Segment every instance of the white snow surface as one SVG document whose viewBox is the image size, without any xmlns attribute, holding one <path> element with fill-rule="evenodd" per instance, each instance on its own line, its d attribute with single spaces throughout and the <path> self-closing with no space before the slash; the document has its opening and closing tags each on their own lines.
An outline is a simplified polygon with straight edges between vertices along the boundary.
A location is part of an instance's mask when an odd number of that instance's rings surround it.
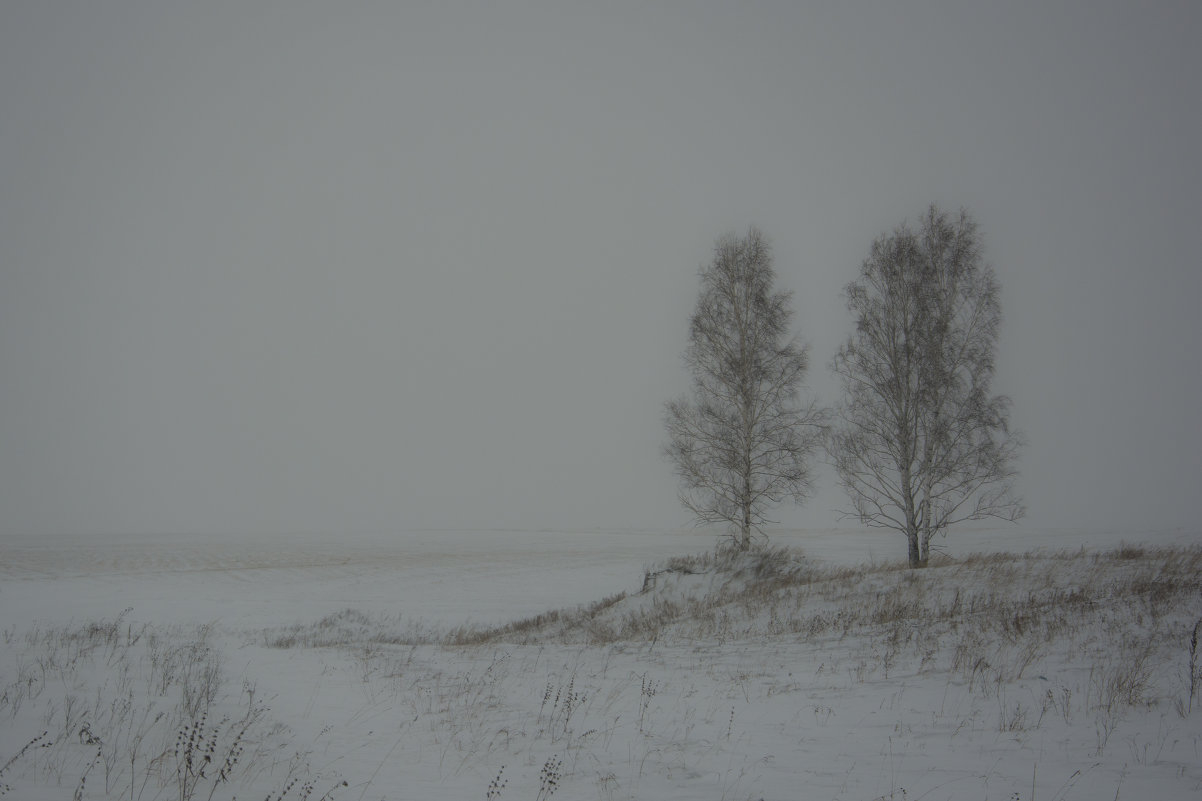
<svg viewBox="0 0 1202 801">
<path fill-rule="evenodd" d="M 717 535 L 703 531 L 420 531 L 383 534 L 253 537 L 92 535 L 0 538 L 0 794 L 16 799 L 348 799 L 941 799 L 1180 799 L 1202 797 L 1202 698 L 1189 710 L 1189 627 L 1202 616 L 1202 584 L 1173 609 L 1153 614 L 1164 632 L 1147 669 L 1146 690 L 1133 702 L 1102 711 L 1102 680 L 1140 646 L 1144 617 L 1102 611 L 1089 630 L 1043 643 L 1017 668 L 1018 645 L 983 643 L 976 668 L 962 666 L 967 626 L 906 635 L 915 644 L 892 649 L 897 630 L 861 626 L 804 637 L 763 618 L 748 636 L 695 637 L 684 634 L 607 642 L 494 640 L 482 645 L 404 644 L 378 634 L 496 625 L 625 593 L 625 610 L 699 593 L 686 576 L 643 595 L 644 571 L 668 558 L 712 550 Z M 1103 552 L 1124 545 L 1197 547 L 1199 530 L 1042 530 L 1017 528 L 964 530 L 936 543 L 955 559 L 968 553 Z M 211 736 L 215 764 L 235 746 L 237 723 L 260 704 L 235 771 L 181 781 L 179 689 L 159 676 L 168 653 L 191 655 L 173 669 L 182 674 L 219 663 L 220 675 L 200 737 Z M 894 532 L 850 530 L 771 531 L 771 544 L 800 549 L 806 563 L 820 567 L 894 563 L 904 557 L 904 540 Z M 336 617 L 365 637 L 338 645 L 277 647 L 279 636 Z M 105 645 L 73 652 L 66 633 L 117 621 Z M 1120 648 L 1106 639 L 1110 624 L 1131 628 Z M 1062 586 L 1070 589 L 1083 568 L 1068 560 Z M 987 688 L 988 661 L 1010 660 Z M 144 731 L 141 755 L 129 745 Z M 917 580 L 938 581 L 934 568 Z"/>
</svg>

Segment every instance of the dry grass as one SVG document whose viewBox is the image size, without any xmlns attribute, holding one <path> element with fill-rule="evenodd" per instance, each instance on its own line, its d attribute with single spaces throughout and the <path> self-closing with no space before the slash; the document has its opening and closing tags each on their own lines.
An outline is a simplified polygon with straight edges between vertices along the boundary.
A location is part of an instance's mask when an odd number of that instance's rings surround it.
<svg viewBox="0 0 1202 801">
<path fill-rule="evenodd" d="M 470 632 L 461 630 L 443 641 L 452 644 L 559 642 L 600 643 L 663 638 L 718 639 L 788 635 L 810 638 L 868 628 L 958 629 L 968 626 L 981 633 L 996 634 L 1010 644 L 1034 641 L 1049 643 L 1096 620 L 1099 615 L 1121 613 L 1137 625 L 1151 626 L 1185 602 L 1202 596 L 1202 549 L 1123 549 L 1108 553 L 998 554 L 936 560 L 926 571 L 912 571 L 899 564 L 830 568 L 813 566 L 798 554 L 782 548 L 740 555 L 720 552 L 676 559 L 648 570 L 644 593 L 627 598 L 619 594 L 587 607 L 549 612 L 508 625 Z"/>
<path fill-rule="evenodd" d="M 1137 628 L 1153 628 L 1187 603 L 1202 597 L 1202 548 L 1160 549 L 1125 545 L 1113 551 L 970 555 L 959 559 L 936 556 L 925 571 L 908 570 L 902 562 L 845 567 L 815 566 L 798 552 L 782 547 L 744 552 L 727 548 L 672 559 L 646 569 L 642 591 L 632 596 L 621 592 L 588 605 L 553 610 L 498 626 L 462 626 L 446 632 L 401 619 L 368 616 L 351 609 L 312 624 L 265 632 L 264 643 L 272 647 L 361 647 L 367 645 L 439 645 L 459 647 L 492 644 L 578 643 L 592 645 L 667 639 L 711 640 L 790 636 L 806 640 L 867 630 L 887 630 L 892 643 L 922 641 L 921 633 L 955 634 L 965 629 L 1027 650 L 1027 666 L 1039 648 L 1089 626 L 1103 616 L 1119 616 Z"/>
<path fill-rule="evenodd" d="M 158 628 L 128 623 L 128 608 L 115 619 L 52 627 L 34 627 L 25 633 L 11 665 L 0 665 L 0 715 L 16 722 L 26 706 L 38 708 L 46 729 L 0 767 L 0 796 L 13 789 L 2 778 L 20 769 L 23 780 L 60 786 L 74 776 L 75 799 L 86 797 L 211 799 L 256 779 L 262 762 L 286 749 L 288 743 L 268 719 L 266 707 L 257 699 L 254 685 L 244 683 L 239 691 L 226 687 L 224 664 L 210 625 Z M 279 798 L 288 797 L 290 777 L 279 788 Z M 296 772 L 307 772 L 308 765 L 297 765 Z"/>
</svg>

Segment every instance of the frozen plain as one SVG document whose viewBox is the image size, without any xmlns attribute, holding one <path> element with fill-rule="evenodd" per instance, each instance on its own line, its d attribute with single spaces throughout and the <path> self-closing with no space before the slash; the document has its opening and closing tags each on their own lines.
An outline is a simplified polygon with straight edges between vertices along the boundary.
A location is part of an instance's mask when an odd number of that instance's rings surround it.
<svg viewBox="0 0 1202 801">
<path fill-rule="evenodd" d="M 631 637 L 506 633 L 468 644 L 439 644 L 440 634 L 464 626 L 485 627 L 626 594 L 614 607 L 631 614 L 731 590 L 730 576 L 676 574 L 642 594 L 645 570 L 672 557 L 712 550 L 716 536 L 702 531 L 419 531 L 372 535 L 273 538 L 89 536 L 0 541 L 0 693 L 0 788 L 13 798 L 329 798 L 958 799 L 1195 798 L 1202 792 L 1202 710 L 1180 711 L 1189 698 L 1189 627 L 1202 616 L 1202 577 L 1190 572 L 1167 608 L 1146 614 L 1114 597 L 1091 598 L 1077 629 L 1033 638 L 1008 629 L 970 641 L 971 621 L 925 627 L 921 615 L 899 614 L 894 624 L 844 623 L 801 634 L 773 604 L 742 607 L 708 628 L 679 626 Z M 855 573 L 857 586 L 814 595 L 803 602 L 838 618 L 841 603 L 869 606 L 888 596 L 892 582 L 933 585 L 914 597 L 934 604 L 970 574 L 947 572 L 970 553 L 1079 553 L 1075 559 L 1028 558 L 1004 574 L 1014 599 L 1096 579 L 1104 594 L 1131 560 L 1163 572 L 1152 558 L 1160 547 L 1186 555 L 1202 541 L 1198 531 L 1046 531 L 1016 528 L 958 532 L 944 543 L 950 562 L 911 581 L 903 569 Z M 793 558 L 817 569 L 895 564 L 904 551 L 899 535 L 876 531 L 773 531 L 771 544 L 800 549 Z M 180 713 L 182 686 L 200 674 L 179 663 L 165 676 L 168 652 L 208 666 L 205 724 Z M 200 732 L 218 763 L 238 744 L 245 750 L 227 774 L 188 767 L 180 755 L 179 735 Z M 1139 652 L 1137 692 L 1107 705 L 1107 686 Z M 1148 559 L 1098 561 L 1121 545 L 1143 545 Z M 809 616 L 809 606 L 794 605 L 792 618 Z"/>
</svg>

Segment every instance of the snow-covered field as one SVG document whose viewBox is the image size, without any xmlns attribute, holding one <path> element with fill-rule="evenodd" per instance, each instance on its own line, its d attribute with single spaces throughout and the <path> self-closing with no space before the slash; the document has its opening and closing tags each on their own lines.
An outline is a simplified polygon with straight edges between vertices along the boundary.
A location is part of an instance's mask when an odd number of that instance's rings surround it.
<svg viewBox="0 0 1202 801">
<path fill-rule="evenodd" d="M 667 561 L 713 550 L 714 536 L 691 531 L 428 531 L 319 538 L 99 537 L 0 540 L 0 793 L 15 799 L 550 799 L 1170 799 L 1202 796 L 1202 669 L 1191 637 L 1202 614 L 1202 535 L 1197 531 L 1040 531 L 1015 528 L 961 532 L 941 543 L 947 553 L 922 572 L 901 569 L 904 544 L 897 534 L 855 531 L 774 532 L 771 544 L 795 550 L 748 558 Z"/>
</svg>

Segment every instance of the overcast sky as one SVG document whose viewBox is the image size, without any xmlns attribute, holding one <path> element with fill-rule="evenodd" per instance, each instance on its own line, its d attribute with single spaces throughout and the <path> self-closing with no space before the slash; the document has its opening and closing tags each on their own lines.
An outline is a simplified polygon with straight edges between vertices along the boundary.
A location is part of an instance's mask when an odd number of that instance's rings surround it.
<svg viewBox="0 0 1202 801">
<path fill-rule="evenodd" d="M 814 349 L 808 391 L 829 403 L 837 391 L 826 365 L 853 327 L 840 296 L 876 237 L 934 204 L 975 215 L 1004 292 L 996 390 L 1013 396 L 1013 422 L 1028 435 L 1020 484 L 1033 526 L 1195 526 L 1202 473 L 1202 6 L 1195 1 L 1134 3 L 777 3 L 127 2 L 8 0 L 0 5 L 0 532 L 327 532 L 431 527 L 642 528 L 688 525 L 662 445 L 662 402 L 689 387 L 680 358 L 702 267 L 719 235 L 757 225 L 772 239 L 780 284 L 794 292 L 795 332 Z M 831 526 L 843 497 L 824 468 L 819 493 L 804 507 L 779 509 L 785 526 Z"/>
</svg>

